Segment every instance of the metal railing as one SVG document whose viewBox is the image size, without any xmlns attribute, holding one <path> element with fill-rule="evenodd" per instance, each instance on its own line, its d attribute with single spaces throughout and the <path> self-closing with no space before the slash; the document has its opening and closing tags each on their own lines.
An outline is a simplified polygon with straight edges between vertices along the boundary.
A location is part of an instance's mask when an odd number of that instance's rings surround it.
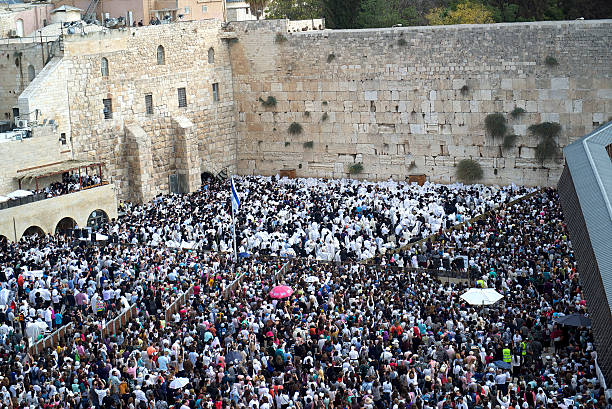
<svg viewBox="0 0 612 409">
<path fill-rule="evenodd" d="M 44 200 L 51 199 L 67 195 L 81 192 L 87 190 L 92 189 L 110 184 L 108 181 L 103 181 L 100 183 L 81 188 L 78 190 L 73 191 L 63 194 L 47 197 L 47 193 L 42 192 L 36 193 L 31 195 L 9 200 L 5 202 L 0 203 L 0 210 L 10 208 L 27 204 Z"/>
<path fill-rule="evenodd" d="M 30 344 L 29 351 L 30 355 L 34 356 L 41 352 L 46 348 L 55 347 L 60 344 L 61 340 L 65 337 L 68 332 L 73 330 L 74 324 L 71 322 L 67 324 L 31 345 Z"/>
<path fill-rule="evenodd" d="M 177 311 L 179 311 L 180 307 L 185 304 L 193 292 L 193 285 L 180 295 L 166 310 L 164 315 L 166 323 L 170 322 L 173 314 Z"/>
<path fill-rule="evenodd" d="M 102 327 L 101 332 L 102 338 L 105 338 L 106 336 L 115 334 L 129 322 L 133 317 L 137 315 L 138 309 L 136 303 L 128 309 L 124 311 L 118 316 L 112 320 Z"/>
</svg>

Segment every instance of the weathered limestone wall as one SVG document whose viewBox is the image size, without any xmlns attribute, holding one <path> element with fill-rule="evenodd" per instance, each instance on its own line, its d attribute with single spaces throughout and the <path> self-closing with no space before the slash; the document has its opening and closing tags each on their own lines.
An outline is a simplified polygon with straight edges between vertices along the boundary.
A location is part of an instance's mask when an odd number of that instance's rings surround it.
<svg viewBox="0 0 612 409">
<path fill-rule="evenodd" d="M 92 212 L 99 209 L 104 211 L 110 219 L 116 219 L 118 215 L 117 210 L 117 197 L 114 184 L 105 185 L 35 202 L 0 210 L 0 236 L 4 236 L 13 241 L 20 239 L 28 227 L 38 226 L 46 233 L 55 233 L 58 224 L 64 217 L 71 217 L 79 227 L 86 227 L 88 218 Z"/>
<path fill-rule="evenodd" d="M 47 121 L 53 120 L 56 126 L 59 136 L 63 133 L 70 136 L 70 112 L 69 97 L 66 80 L 68 73 L 66 66 L 61 57 L 54 57 L 42 70 L 39 74 L 27 87 L 19 96 L 18 100 L 20 117 L 40 123 Z"/>
<path fill-rule="evenodd" d="M 238 146 L 238 171 L 243 174 L 274 174 L 284 168 L 296 168 L 298 176 L 346 177 L 351 163 L 362 162 L 364 170 L 359 177 L 404 179 L 408 174 L 427 174 L 432 181 L 455 182 L 455 165 L 463 158 L 474 158 L 484 167 L 484 183 L 522 183 L 530 185 L 554 185 L 560 176 L 562 160 L 544 162 L 543 166 L 534 158 L 537 139 L 527 134 L 527 126 L 546 121 L 558 122 L 563 126 L 558 142 L 563 146 L 590 131 L 612 116 L 612 20 L 401 28 L 366 30 L 288 32 L 285 20 L 231 23 L 240 40 L 230 45 L 240 142 Z M 498 112 L 508 114 L 516 107 L 525 108 L 526 114 L 515 120 L 508 115 L 510 131 L 520 136 L 515 147 L 502 151 L 500 139 L 494 141 L 485 134 L 484 121 L 487 114 Z M 302 125 L 304 131 L 298 136 L 289 135 L 288 128 L 293 121 Z M 274 95 L 278 104 L 274 107 L 265 107 L 258 101 Z M 558 60 L 558 67 L 548 67 L 544 61 L 549 54 Z M 276 33 L 283 33 L 288 41 L 276 42 Z"/>
<path fill-rule="evenodd" d="M 0 40 L 0 44 L 2 49 L 0 53 L 0 120 L 13 120 L 12 112 L 12 108 L 18 106 L 18 97 L 26 88 L 30 84 L 29 77 L 29 67 L 32 66 L 37 76 L 43 68 L 43 51 L 45 58 L 47 57 L 46 44 L 42 46 L 38 43 L 16 43 L 20 40 Z"/>
<path fill-rule="evenodd" d="M 105 164 L 104 175 L 116 184 L 119 196 L 146 199 L 169 190 L 168 176 L 177 172 L 175 145 L 176 134 L 183 131 L 176 118 L 184 118 L 195 125 L 188 133 L 189 148 L 196 151 L 187 153 L 192 167 L 189 184 L 193 189 L 201 172 L 229 167 L 230 172 L 235 170 L 236 156 L 236 138 L 232 80 L 227 41 L 220 38 L 220 22 L 216 20 L 201 21 L 135 28 L 67 37 L 64 42 L 64 56 L 55 64 L 45 68 L 50 74 L 38 81 L 54 81 L 51 91 L 34 87 L 23 93 L 23 105 L 38 108 L 43 117 L 56 110 L 50 117 L 63 124 L 63 117 L 70 117 L 68 138 L 74 149 L 75 158 L 102 160 Z M 129 165 L 130 143 L 126 127 L 133 125 L 140 127 L 148 139 L 152 158 L 151 173 L 144 192 L 133 180 L 140 179 L 139 175 L 133 174 Z M 58 97 L 55 105 L 47 101 L 38 105 L 32 101 L 41 101 L 56 88 L 66 90 L 66 96 Z M 112 100 L 112 119 L 104 119 L 103 98 Z M 178 88 L 186 88 L 187 107 L 179 107 Z M 146 113 L 145 94 L 152 94 L 153 114 Z M 101 70 L 102 58 L 107 58 L 109 70 L 108 76 L 103 76 Z M 213 101 L 212 83 L 219 83 L 219 101 Z M 157 50 L 160 45 L 164 48 L 163 64 L 157 64 Z M 214 49 L 214 58 L 209 61 L 209 51 Z M 67 108 L 60 110 L 58 106 L 65 102 Z M 55 72 L 64 74 L 59 79 Z"/>
<path fill-rule="evenodd" d="M 71 151 L 69 145 L 63 145 L 59 140 L 59 133 L 53 131 L 53 127 L 47 126 L 43 126 L 32 128 L 32 138 L 25 139 L 20 141 L 12 141 L 0 143 L 0 195 L 4 195 L 18 189 L 19 185 L 16 177 L 19 176 L 20 170 L 46 165 L 67 160 L 71 158 Z M 34 189 L 33 183 L 21 186 L 25 189 Z"/>
</svg>

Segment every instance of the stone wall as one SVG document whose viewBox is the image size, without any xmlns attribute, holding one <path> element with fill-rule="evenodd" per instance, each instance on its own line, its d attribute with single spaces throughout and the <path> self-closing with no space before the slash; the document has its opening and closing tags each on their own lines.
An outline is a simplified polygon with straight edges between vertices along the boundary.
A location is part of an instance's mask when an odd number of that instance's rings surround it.
<svg viewBox="0 0 612 409">
<path fill-rule="evenodd" d="M 29 77 L 29 67 L 32 66 L 37 76 L 43 68 L 43 53 L 46 62 L 47 52 L 47 47 L 45 43 L 41 46 L 40 43 L 29 41 L 21 44 L 18 40 L 0 40 L 0 120 L 13 120 L 12 108 L 18 106 L 18 97 L 26 88 L 30 84 Z"/>
<path fill-rule="evenodd" d="M 66 72 L 63 80 L 52 78 L 58 88 L 65 87 L 68 96 L 61 101 L 66 101 L 70 120 L 70 138 L 76 158 L 102 160 L 105 164 L 105 175 L 116 184 L 120 197 L 147 200 L 159 193 L 169 192 L 168 177 L 184 167 L 182 162 L 176 165 L 176 137 L 183 139 L 182 147 L 189 147 L 197 152 L 180 153 L 182 160 L 187 157 L 193 168 L 189 185 L 193 188 L 200 173 L 229 167 L 230 172 L 235 170 L 236 156 L 236 141 L 232 78 L 227 41 L 220 38 L 220 22 L 216 20 L 202 21 L 116 30 L 80 36 L 67 36 L 64 41 L 64 55 L 54 70 Z M 131 175 L 128 156 L 132 155 L 127 127 L 132 125 L 140 127 L 147 137 L 152 157 L 145 192 L 141 183 L 130 183 L 137 175 Z M 23 104 L 42 98 L 49 92 L 42 90 L 34 91 L 24 96 Z M 112 119 L 104 119 L 103 99 L 112 100 Z M 187 107 L 179 107 L 178 88 L 185 88 Z M 152 94 L 153 113 L 146 113 L 145 94 Z M 219 101 L 213 101 L 212 83 L 219 83 Z M 102 76 L 101 67 L 103 57 L 108 61 L 108 76 Z M 183 119 L 195 125 L 186 134 L 181 126 Z M 163 64 L 157 64 L 158 45 L 163 47 Z M 50 103 L 40 108 L 40 112 L 47 112 L 53 109 Z M 214 49 L 214 59 L 209 62 L 209 51 Z M 64 114 L 57 111 L 56 116 L 60 120 Z M 132 188 L 142 189 L 130 192 Z"/>
<path fill-rule="evenodd" d="M 105 185 L 76 192 L 22 205 L 0 210 L 0 236 L 4 236 L 13 241 L 19 240 L 30 226 L 39 226 L 45 233 L 55 233 L 58 223 L 63 219 L 68 217 L 74 220 L 80 228 L 86 227 L 88 219 L 92 212 L 99 209 L 104 211 L 110 220 L 118 218 L 117 207 L 117 198 L 115 187 L 111 184 Z"/>
<path fill-rule="evenodd" d="M 530 185 L 554 185 L 560 176 L 562 160 L 547 161 L 542 165 L 534 157 L 538 140 L 527 132 L 528 126 L 546 121 L 558 122 L 563 126 L 558 141 L 562 147 L 612 117 L 612 20 L 399 28 L 363 30 L 315 31 L 288 33 L 286 21 L 231 23 L 240 40 L 231 44 L 231 57 L 240 142 L 238 152 L 238 171 L 243 174 L 274 174 L 284 168 L 297 168 L 297 176 L 346 177 L 350 164 L 362 162 L 364 170 L 360 177 L 383 179 L 391 177 L 402 180 L 409 174 L 427 174 L 432 181 L 455 182 L 455 166 L 462 158 L 474 158 L 484 167 L 484 183 L 522 183 Z M 487 113 L 504 113 L 509 119 L 510 132 L 519 135 L 515 148 L 501 149 L 501 139 L 493 140 L 485 134 L 484 121 Z M 288 128 L 295 121 L 304 128 L 300 135 L 289 135 Z M 517 106 L 527 111 L 521 118 L 513 119 L 508 115 Z M 258 99 L 276 98 L 277 106 L 265 108 Z M 558 66 L 549 66 L 544 62 L 549 55 L 558 61 Z M 277 33 L 283 33 L 285 41 L 277 41 Z"/>
<path fill-rule="evenodd" d="M 70 146 L 62 144 L 59 140 L 59 133 L 51 126 L 39 126 L 32 129 L 32 138 L 25 139 L 18 141 L 12 141 L 0 143 L 0 195 L 4 195 L 18 189 L 19 185 L 17 177 L 25 169 L 47 165 L 67 160 L 72 157 Z M 25 189 L 34 189 L 36 183 L 32 182 L 21 186 Z"/>
</svg>

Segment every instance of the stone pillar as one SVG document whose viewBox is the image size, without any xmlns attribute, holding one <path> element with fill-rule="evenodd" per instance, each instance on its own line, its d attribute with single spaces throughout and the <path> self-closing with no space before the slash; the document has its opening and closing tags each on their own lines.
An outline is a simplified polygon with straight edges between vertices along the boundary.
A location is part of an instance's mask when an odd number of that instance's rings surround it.
<svg viewBox="0 0 612 409">
<path fill-rule="evenodd" d="M 153 181 L 153 160 L 151 148 L 151 139 L 139 125 L 132 124 L 125 127 L 127 147 L 128 168 L 129 190 L 128 194 L 129 200 L 138 203 L 143 203 L 151 200 L 154 196 L 154 192 L 152 187 Z"/>
<path fill-rule="evenodd" d="M 172 117 L 172 126 L 175 132 L 175 165 L 177 173 L 184 176 L 187 185 L 182 188 L 188 192 L 192 192 L 198 189 L 200 182 L 200 161 L 197 138 L 193 123 L 187 118 L 182 116 Z"/>
</svg>

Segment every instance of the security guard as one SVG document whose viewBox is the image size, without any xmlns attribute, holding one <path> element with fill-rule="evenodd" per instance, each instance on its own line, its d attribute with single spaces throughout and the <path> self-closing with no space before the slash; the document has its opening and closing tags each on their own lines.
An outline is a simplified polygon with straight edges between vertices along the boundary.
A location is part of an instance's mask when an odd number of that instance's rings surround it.
<svg viewBox="0 0 612 409">
<path fill-rule="evenodd" d="M 507 343 L 502 351 L 503 357 L 503 361 L 509 364 L 511 363 L 511 351 Z"/>
</svg>

